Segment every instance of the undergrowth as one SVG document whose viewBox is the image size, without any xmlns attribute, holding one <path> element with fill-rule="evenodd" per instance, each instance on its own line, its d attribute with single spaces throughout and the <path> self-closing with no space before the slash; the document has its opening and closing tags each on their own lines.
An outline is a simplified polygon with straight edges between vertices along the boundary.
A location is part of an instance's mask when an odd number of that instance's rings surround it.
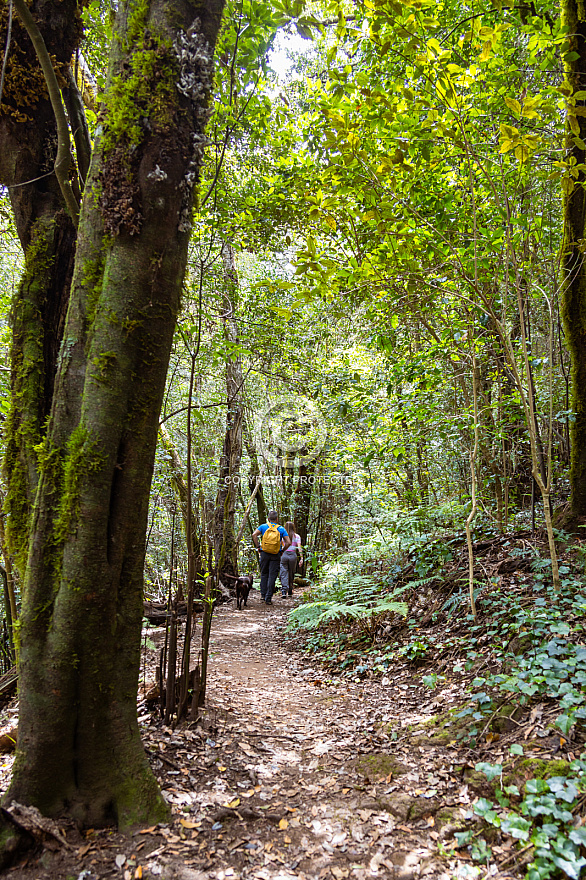
<svg viewBox="0 0 586 880">
<path fill-rule="evenodd" d="M 499 736 L 488 732 L 491 720 L 504 705 L 513 705 L 518 712 L 544 711 L 550 720 L 538 734 L 569 752 L 568 775 L 526 779 L 523 790 L 503 780 L 503 765 L 480 762 L 475 767 L 490 779 L 499 778 L 493 800 L 480 796 L 472 806 L 475 815 L 518 843 L 529 880 L 567 877 L 577 880 L 586 870 L 586 752 L 576 759 L 583 745 L 586 719 L 585 553 L 581 543 L 559 532 L 561 591 L 553 590 L 550 562 L 527 532 L 516 536 L 493 536 L 476 541 L 475 591 L 478 615 L 474 620 L 469 607 L 465 548 L 460 534 L 441 540 L 410 536 L 407 549 L 387 544 L 365 546 L 324 566 L 318 583 L 289 617 L 288 631 L 335 674 L 347 675 L 357 680 L 392 672 L 399 664 L 434 665 L 420 681 L 433 690 L 449 678 L 462 681 L 463 702 L 454 714 L 458 729 L 456 738 L 469 749 L 487 748 Z M 473 862 L 486 867 L 469 866 L 471 878 L 487 871 L 491 855 L 490 834 L 467 831 L 456 834 L 458 847 L 467 847 Z M 523 754 L 523 744 L 513 743 L 510 754 Z"/>
</svg>

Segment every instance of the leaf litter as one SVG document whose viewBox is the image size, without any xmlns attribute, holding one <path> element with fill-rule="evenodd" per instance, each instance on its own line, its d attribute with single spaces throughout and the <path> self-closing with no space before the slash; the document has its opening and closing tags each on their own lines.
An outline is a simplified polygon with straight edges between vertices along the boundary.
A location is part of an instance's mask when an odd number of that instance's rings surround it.
<svg viewBox="0 0 586 880">
<path fill-rule="evenodd" d="M 510 840 L 494 850 L 505 857 L 501 873 L 495 860 L 479 869 L 471 865 L 469 853 L 457 845 L 454 833 L 475 827 L 470 806 L 478 796 L 464 777 L 477 758 L 461 743 L 427 741 L 421 725 L 462 698 L 462 681 L 448 682 L 432 696 L 412 667 L 398 665 L 381 680 L 352 681 L 328 676 L 282 637 L 289 601 L 269 610 L 253 598 L 244 614 L 224 605 L 217 610 L 213 630 L 206 708 L 198 722 L 175 730 L 162 724 L 157 709 L 143 700 L 152 683 L 145 681 L 137 709 L 144 746 L 172 814 L 171 822 L 137 830 L 130 838 L 109 829 L 78 830 L 72 823 L 59 822 L 59 832 L 7 875 L 16 880 L 100 880 L 106 878 L 180 880 L 330 880 L 370 880 L 381 876 L 405 880 L 421 877 L 442 880 L 511 876 Z M 0 771 L 3 790 L 7 787 L 11 758 L 6 758 Z M 156 648 L 149 656 L 146 675 L 154 679 Z M 534 708 L 530 719 L 533 726 L 541 716 Z M 54 845 L 60 834 L 66 845 Z"/>
</svg>

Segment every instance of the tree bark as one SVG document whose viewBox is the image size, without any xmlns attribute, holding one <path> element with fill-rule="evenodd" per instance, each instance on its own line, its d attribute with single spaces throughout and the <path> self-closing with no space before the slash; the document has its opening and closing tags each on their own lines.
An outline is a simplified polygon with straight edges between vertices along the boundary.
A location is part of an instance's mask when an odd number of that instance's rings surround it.
<svg viewBox="0 0 586 880">
<path fill-rule="evenodd" d="M 260 475 L 260 471 L 257 451 L 252 434 L 249 421 L 246 418 L 243 423 L 243 431 L 246 450 L 250 460 L 250 465 L 248 479 L 248 484 L 251 495 L 255 490 Z M 255 497 L 257 510 L 258 523 L 261 524 L 267 521 L 267 507 L 264 495 L 262 480 L 258 485 Z M 263 476 L 265 468 L 263 464 Z"/>
<path fill-rule="evenodd" d="M 142 609 L 143 570 L 149 493 L 164 384 L 186 262 L 193 187 L 199 175 L 213 69 L 212 57 L 224 0 L 206 0 L 190 5 L 182 0 L 128 0 L 118 5 L 105 106 L 89 171 L 81 213 L 71 294 L 46 434 L 38 455 L 38 482 L 31 519 L 20 629 L 20 711 L 18 749 L 8 798 L 37 806 L 45 815 L 67 814 L 92 825 L 114 821 L 122 827 L 163 818 L 168 812 L 141 746 L 136 713 Z M 22 475 L 9 470 L 9 492 Z M 26 329 L 19 302 L 16 317 Z M 33 494 L 28 483 L 15 487 Z M 37 353 L 35 381 L 40 384 Z"/>
<path fill-rule="evenodd" d="M 189 534 L 191 545 L 190 551 L 195 562 L 194 575 L 197 584 L 205 568 L 205 555 L 202 551 L 200 535 L 199 508 L 192 504 L 191 518 L 192 518 L 191 528 L 189 528 L 188 518 L 189 516 L 188 491 L 184 476 L 185 470 L 176 447 L 164 424 L 159 425 L 159 434 L 164 448 L 170 457 L 169 466 L 169 471 L 172 485 L 180 507 L 186 540 L 189 547 Z"/>
<path fill-rule="evenodd" d="M 43 438 L 51 405 L 58 353 L 63 333 L 72 275 L 75 250 L 75 230 L 53 171 L 57 150 L 57 128 L 44 76 L 31 41 L 19 17 L 14 15 L 0 113 L 0 182 L 8 187 L 17 230 L 25 258 L 25 270 L 13 303 L 11 401 L 6 429 L 7 443 L 4 471 L 8 486 L 6 503 L 8 547 L 22 576 L 26 560 L 30 516 L 38 479 L 36 448 Z M 38 0 L 30 6 L 44 42 L 58 69 L 65 70 L 81 37 L 80 6 L 76 0 L 65 0 L 61 3 L 43 3 Z M 0 32 L 5 33 L 9 6 L 5 3 L 0 11 Z M 2 37 L 1 64 L 5 42 Z"/>
<path fill-rule="evenodd" d="M 214 534 L 216 572 L 221 581 L 223 574 L 238 576 L 238 547 L 235 537 L 235 513 L 242 452 L 243 394 L 243 381 L 241 355 L 231 352 L 226 362 L 226 378 L 227 408 L 226 429 L 221 457 L 214 518 Z M 229 348 L 236 347 L 238 343 L 238 332 L 235 315 L 235 305 L 238 282 L 234 248 L 230 245 L 225 243 L 222 250 L 228 304 L 226 312 L 223 317 L 225 338 Z"/>
<path fill-rule="evenodd" d="M 315 481 L 316 459 L 306 462 L 304 461 L 307 454 L 307 450 L 301 450 L 301 460 L 298 471 L 298 479 L 295 494 L 295 506 L 294 519 L 296 530 L 300 537 L 302 546 L 306 546 L 313 485 Z"/>
<path fill-rule="evenodd" d="M 574 517 L 586 517 L 586 268 L 584 264 L 583 241 L 585 234 L 586 193 L 584 189 L 586 175 L 582 169 L 575 179 L 568 173 L 563 183 L 563 200 L 564 232 L 561 257 L 561 311 L 571 362 L 572 403 L 575 419 L 570 425 L 571 451 L 570 484 L 572 513 Z M 568 30 L 568 51 L 565 56 L 565 69 L 567 82 L 573 93 L 586 89 L 586 13 L 583 5 L 574 0 L 562 0 L 562 21 Z M 586 116 L 575 114 L 571 105 L 567 117 L 566 161 L 574 160 L 579 169 L 586 160 L 586 152 L 580 139 L 586 138 Z M 574 99 L 577 110 L 583 113 L 586 101 Z"/>
</svg>

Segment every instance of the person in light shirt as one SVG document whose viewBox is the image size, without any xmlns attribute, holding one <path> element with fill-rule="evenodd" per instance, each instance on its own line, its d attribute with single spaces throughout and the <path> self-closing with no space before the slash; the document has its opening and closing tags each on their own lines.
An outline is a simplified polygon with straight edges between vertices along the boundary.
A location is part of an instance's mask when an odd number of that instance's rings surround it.
<svg viewBox="0 0 586 880">
<path fill-rule="evenodd" d="M 281 554 L 280 567 L 281 595 L 284 597 L 293 595 L 294 578 L 297 566 L 298 557 L 297 553 L 299 550 L 299 562 L 303 565 L 303 550 L 301 544 L 301 539 L 295 530 L 295 524 L 289 521 L 284 524 L 290 540 L 290 546 Z"/>
</svg>

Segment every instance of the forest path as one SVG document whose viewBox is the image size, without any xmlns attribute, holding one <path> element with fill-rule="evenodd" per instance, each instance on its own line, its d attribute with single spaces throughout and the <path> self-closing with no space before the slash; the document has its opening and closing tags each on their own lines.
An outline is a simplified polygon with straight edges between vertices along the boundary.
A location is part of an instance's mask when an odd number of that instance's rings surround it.
<svg viewBox="0 0 586 880">
<path fill-rule="evenodd" d="M 332 880 L 370 880 L 376 878 L 448 880 L 480 876 L 466 852 L 455 850 L 453 832 L 467 826 L 463 816 L 472 800 L 462 779 L 462 752 L 453 745 L 440 746 L 412 728 L 462 697 L 458 685 L 445 688 L 440 696 L 428 690 L 414 671 L 401 666 L 381 680 L 353 681 L 341 676 L 333 679 L 289 642 L 283 633 L 293 601 L 275 598 L 272 608 L 260 602 L 255 589 L 245 610 L 237 612 L 234 602 L 216 608 L 213 621 L 206 707 L 198 723 L 174 730 L 163 725 L 157 708 L 139 701 L 139 725 L 148 757 L 173 814 L 171 823 L 137 831 L 131 838 L 105 829 L 80 832 L 71 824 L 64 827 L 70 849 L 37 853 L 8 874 L 15 880 L 137 880 Z M 153 679 L 158 650 L 150 650 L 144 676 Z M 158 643 L 165 635 L 162 629 L 152 635 Z"/>
<path fill-rule="evenodd" d="M 262 880 L 393 877 L 402 880 L 424 876 L 448 880 L 459 863 L 438 858 L 437 838 L 450 836 L 469 797 L 454 775 L 447 749 L 411 744 L 405 737 L 394 740 L 392 729 L 419 723 L 438 709 L 431 693 L 404 668 L 394 680 L 358 682 L 340 678 L 332 680 L 304 654 L 295 650 L 282 635 L 293 601 L 274 598 L 269 608 L 252 592 L 247 608 L 238 613 L 234 604 L 218 607 L 213 623 L 206 710 L 202 728 L 169 733 L 163 748 L 181 770 L 171 777 L 168 766 L 155 765 L 168 801 L 195 814 L 184 824 L 186 840 L 167 838 L 166 858 L 187 846 L 191 856 L 181 868 L 174 862 L 178 878 L 230 880 L 247 877 Z M 196 773 L 184 767 L 193 757 L 200 770 Z"/>
</svg>

